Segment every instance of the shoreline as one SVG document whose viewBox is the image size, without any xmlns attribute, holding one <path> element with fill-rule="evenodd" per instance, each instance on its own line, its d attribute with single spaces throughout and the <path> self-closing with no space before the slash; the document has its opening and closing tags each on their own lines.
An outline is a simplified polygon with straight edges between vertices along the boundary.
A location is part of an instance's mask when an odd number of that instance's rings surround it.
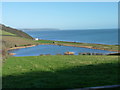
<svg viewBox="0 0 120 90">
<path fill-rule="evenodd" d="M 90 46 L 79 46 L 75 45 L 63 44 L 39 44 L 42 45 L 56 45 L 65 46 L 78 47 L 85 48 L 94 49 L 103 50 L 116 52 L 120 52 L 120 51 L 116 50 L 109 50 L 101 48 L 97 48 Z"/>
<path fill-rule="evenodd" d="M 50 42 L 48 41 L 54 42 L 56 43 L 45 43 L 43 44 L 43 43 L 39 45 L 54 45 L 69 46 L 76 47 L 86 48 L 93 49 L 104 50 L 109 51 L 118 52 L 119 53 L 120 52 L 119 47 L 120 45 L 114 45 L 104 44 L 92 43 L 88 43 L 76 42 L 64 41 L 50 40 L 39 39 L 38 42 L 41 41 L 46 41 Z M 117 46 L 117 50 L 112 50 L 111 48 L 111 50 L 106 48 L 102 48 L 102 47 L 106 47 L 105 46 L 111 47 L 109 46 L 115 46 L 113 47 Z M 97 46 L 101 45 L 101 48 L 97 47 L 91 46 L 93 45 Z M 77 45 L 70 45 L 72 44 L 79 44 Z M 64 43 L 68 43 L 69 44 L 64 44 Z M 80 44 L 83 44 L 81 47 Z M 87 44 L 89 45 L 84 45 Z"/>
<path fill-rule="evenodd" d="M 109 50 L 101 48 L 97 48 L 90 46 L 80 46 L 74 45 L 64 44 L 60 45 L 63 46 L 68 46 L 77 47 L 86 48 L 93 49 L 104 50 L 109 51 L 120 52 L 120 51 L 114 50 Z"/>
<path fill-rule="evenodd" d="M 62 44 L 48 43 L 39 43 L 41 44 L 33 45 L 25 46 L 21 46 L 10 48 L 7 50 L 12 50 L 24 48 L 33 47 L 39 45 L 53 45 L 66 46 L 77 47 L 86 48 L 93 49 L 104 50 L 109 51 L 118 52 L 119 54 L 120 51 L 118 50 L 109 50 L 102 48 L 98 48 L 91 46 L 82 46 L 74 45 L 66 44 Z M 103 44 L 98 44 L 100 45 L 105 45 Z M 73 42 L 68 42 L 71 43 L 75 43 Z M 63 42 L 65 41 L 60 41 Z M 86 43 L 81 43 L 84 44 Z M 97 45 L 97 44 L 93 44 L 96 45 Z"/>
<path fill-rule="evenodd" d="M 117 45 L 115 44 L 106 44 L 94 43 L 88 43 L 82 42 L 72 41 L 68 41 L 56 40 L 48 40 L 42 39 L 38 39 L 38 41 L 44 40 L 47 41 L 60 42 L 61 42 L 74 43 L 84 44 L 88 44 L 99 45 Z"/>
<path fill-rule="evenodd" d="M 25 48 L 37 46 L 38 45 L 30 45 L 28 46 L 21 46 L 10 48 L 7 50 L 11 50 L 18 49 Z"/>
</svg>

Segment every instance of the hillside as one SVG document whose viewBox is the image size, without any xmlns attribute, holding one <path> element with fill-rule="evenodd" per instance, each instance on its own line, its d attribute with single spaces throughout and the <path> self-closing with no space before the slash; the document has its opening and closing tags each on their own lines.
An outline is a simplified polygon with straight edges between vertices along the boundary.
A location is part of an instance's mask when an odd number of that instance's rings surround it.
<svg viewBox="0 0 120 90">
<path fill-rule="evenodd" d="M 0 36 L 2 36 L 2 41 L 1 39 L 2 43 L 2 53 L 3 59 L 7 57 L 7 51 L 9 48 L 21 46 L 31 45 L 35 44 L 34 45 L 38 44 L 38 42 L 35 42 L 32 37 L 25 33 L 19 30 L 11 28 L 12 27 L 7 27 L 4 25 L 2 25 L 2 29 L 0 29 Z"/>
<path fill-rule="evenodd" d="M 2 25 L 2 29 L 0 31 L 0 35 L 2 35 L 2 41 L 3 47 L 8 48 L 19 46 L 24 45 L 36 44 L 37 42 L 34 41 L 32 37 L 25 33 L 19 30 L 11 28 L 12 27 L 8 27 L 4 25 Z"/>
<path fill-rule="evenodd" d="M 8 27 L 4 25 L 0 25 L 2 26 L 2 31 L 5 31 L 16 35 L 17 36 L 26 38 L 31 39 L 33 39 L 31 36 L 19 30 L 9 27 Z"/>
<path fill-rule="evenodd" d="M 7 35 L 16 35 L 2 30 L 0 30 L 0 35 L 4 36 Z"/>
</svg>

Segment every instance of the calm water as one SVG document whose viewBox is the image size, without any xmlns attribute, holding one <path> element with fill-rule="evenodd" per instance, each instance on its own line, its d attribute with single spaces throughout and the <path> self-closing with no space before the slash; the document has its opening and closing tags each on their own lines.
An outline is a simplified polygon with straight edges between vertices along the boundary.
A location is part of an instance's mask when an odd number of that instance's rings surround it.
<svg viewBox="0 0 120 90">
<path fill-rule="evenodd" d="M 37 56 L 41 54 L 49 54 L 53 55 L 60 54 L 64 54 L 64 52 L 70 51 L 71 52 L 75 52 L 75 55 L 78 55 L 78 53 L 83 52 L 98 53 L 109 54 L 107 53 L 112 53 L 114 52 L 103 50 L 92 49 L 84 48 L 77 47 L 65 46 L 51 45 L 40 45 L 36 46 L 27 48 L 18 49 L 10 51 L 8 52 L 12 53 L 16 53 L 17 54 L 13 56 Z"/>
<path fill-rule="evenodd" d="M 118 43 L 118 30 L 116 29 L 108 29 L 110 30 L 106 29 L 105 30 L 104 29 L 100 30 L 64 30 L 48 31 L 44 31 L 28 30 L 24 31 L 26 30 L 23 31 L 27 33 L 30 35 L 35 38 L 43 39 L 48 40 L 52 40 L 67 41 L 73 41 L 77 42 L 90 43 L 106 44 L 113 45 L 117 45 Z"/>
</svg>

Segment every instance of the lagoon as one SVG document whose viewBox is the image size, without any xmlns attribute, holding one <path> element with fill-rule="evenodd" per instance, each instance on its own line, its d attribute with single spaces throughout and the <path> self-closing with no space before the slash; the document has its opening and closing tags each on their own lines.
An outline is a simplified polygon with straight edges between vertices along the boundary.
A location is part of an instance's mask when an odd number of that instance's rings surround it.
<svg viewBox="0 0 120 90">
<path fill-rule="evenodd" d="M 94 49 L 84 48 L 78 47 L 66 46 L 52 45 L 37 45 L 37 46 L 25 48 L 12 50 L 7 52 L 11 53 L 15 53 L 17 54 L 12 56 L 38 56 L 42 54 L 48 54 L 53 55 L 60 54 L 64 55 L 64 52 L 70 51 L 68 52 L 74 52 L 76 56 L 77 55 L 80 53 L 86 53 L 84 52 L 94 53 L 103 53 L 101 54 L 115 53 L 111 51 L 102 50 Z"/>
</svg>

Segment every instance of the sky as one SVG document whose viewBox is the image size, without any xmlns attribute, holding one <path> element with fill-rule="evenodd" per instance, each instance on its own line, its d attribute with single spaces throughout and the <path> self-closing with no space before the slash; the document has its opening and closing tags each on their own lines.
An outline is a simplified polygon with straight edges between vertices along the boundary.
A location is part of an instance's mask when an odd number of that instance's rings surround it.
<svg viewBox="0 0 120 90">
<path fill-rule="evenodd" d="M 66 29 L 106 29 L 117 28 L 118 24 L 118 3 L 116 2 L 3 2 L 2 5 L 2 23 L 8 26 L 15 28 L 49 28 Z"/>
</svg>

